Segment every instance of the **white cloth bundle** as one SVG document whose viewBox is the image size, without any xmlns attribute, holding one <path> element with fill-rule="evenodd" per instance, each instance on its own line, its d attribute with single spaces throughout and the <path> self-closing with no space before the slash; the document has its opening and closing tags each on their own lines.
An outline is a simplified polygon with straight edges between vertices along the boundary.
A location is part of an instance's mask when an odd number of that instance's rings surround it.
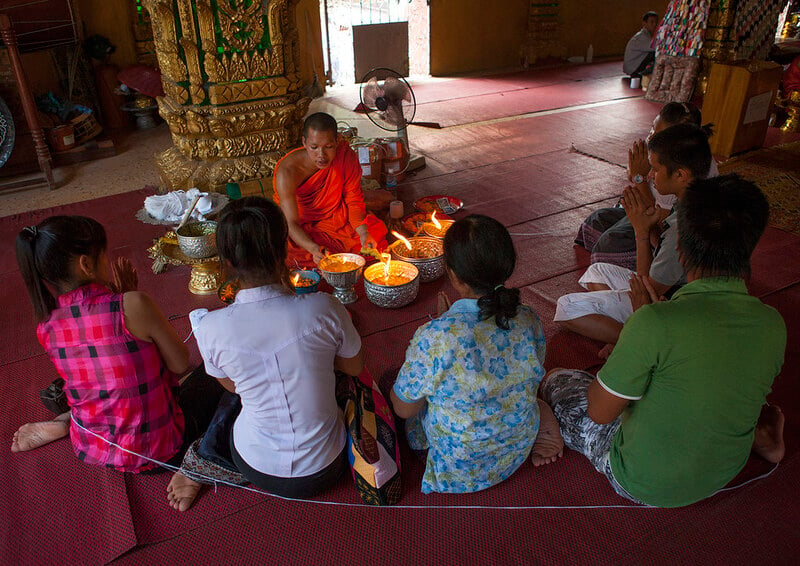
<svg viewBox="0 0 800 566">
<path fill-rule="evenodd" d="M 162 195 L 154 195 L 145 198 L 144 207 L 147 213 L 158 221 L 175 222 L 180 221 L 187 208 L 192 202 L 196 196 L 201 196 L 191 215 L 194 219 L 202 221 L 205 217 L 214 208 L 214 200 L 206 192 L 201 192 L 196 188 L 192 188 L 186 191 L 178 190 Z"/>
</svg>

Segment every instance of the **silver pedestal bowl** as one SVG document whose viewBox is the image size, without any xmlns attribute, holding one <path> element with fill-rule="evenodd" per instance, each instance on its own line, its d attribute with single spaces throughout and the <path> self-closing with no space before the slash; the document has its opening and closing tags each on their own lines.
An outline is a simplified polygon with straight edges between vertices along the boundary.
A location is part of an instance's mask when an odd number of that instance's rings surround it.
<svg viewBox="0 0 800 566">
<path fill-rule="evenodd" d="M 320 272 L 323 277 L 334 289 L 333 295 L 344 304 L 349 304 L 354 302 L 358 299 L 356 293 L 353 288 L 362 272 L 364 266 L 366 262 L 364 258 L 358 254 L 346 253 L 338 253 L 329 255 L 321 261 L 318 267 Z M 346 271 L 330 271 L 325 268 L 329 268 L 337 262 L 341 264 L 346 262 L 358 264 L 357 268 Z"/>
<path fill-rule="evenodd" d="M 407 283 L 393 286 L 383 285 L 373 282 L 375 278 L 384 275 L 384 264 L 378 263 L 369 266 L 364 272 L 364 286 L 367 297 L 375 305 L 385 308 L 397 308 L 405 306 L 414 301 L 418 294 L 420 281 L 419 270 L 413 265 L 404 261 L 391 261 L 389 271 L 389 275 L 403 276 L 409 279 Z"/>
<path fill-rule="evenodd" d="M 445 271 L 445 265 L 443 249 L 443 240 L 431 237 L 414 237 L 409 240 L 412 245 L 411 251 L 402 243 L 395 244 L 391 251 L 392 258 L 410 263 L 419 269 L 420 281 L 424 283 L 432 281 L 442 276 Z"/>
<path fill-rule="evenodd" d="M 176 235 L 179 247 L 185 256 L 194 259 L 199 259 L 212 257 L 217 254 L 216 239 L 216 231 L 217 223 L 213 221 L 203 221 L 199 222 L 189 222 L 176 231 Z"/>
</svg>

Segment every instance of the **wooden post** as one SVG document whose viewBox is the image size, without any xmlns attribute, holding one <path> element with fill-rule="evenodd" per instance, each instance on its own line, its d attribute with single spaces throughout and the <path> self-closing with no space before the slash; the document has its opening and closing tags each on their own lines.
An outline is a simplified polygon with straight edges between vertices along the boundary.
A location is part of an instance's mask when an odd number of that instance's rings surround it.
<svg viewBox="0 0 800 566">
<path fill-rule="evenodd" d="M 7 47 L 13 71 L 18 88 L 25 116 L 34 141 L 35 149 L 40 168 L 45 176 L 49 189 L 53 190 L 55 186 L 52 168 L 52 160 L 50 152 L 46 144 L 43 131 L 39 123 L 36 106 L 26 78 L 17 46 L 17 42 L 10 18 L 7 14 L 0 14 L 0 36 Z"/>
</svg>

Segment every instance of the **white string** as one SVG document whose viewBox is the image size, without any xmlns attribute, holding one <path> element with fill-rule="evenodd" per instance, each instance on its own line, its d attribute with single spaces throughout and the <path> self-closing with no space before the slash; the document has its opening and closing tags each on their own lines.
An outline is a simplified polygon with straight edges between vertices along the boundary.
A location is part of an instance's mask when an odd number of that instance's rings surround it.
<svg viewBox="0 0 800 566">
<path fill-rule="evenodd" d="M 196 472 L 187 472 L 186 475 L 201 478 L 214 485 L 215 494 L 219 483 L 236 489 L 240 489 L 285 501 L 308 503 L 320 505 L 356 508 L 380 509 L 449 510 L 566 510 L 589 509 L 660 509 L 649 505 L 632 502 L 626 505 L 570 505 L 560 506 L 550 505 L 526 506 L 456 505 L 452 506 L 436 505 L 408 505 L 378 506 L 363 504 L 316 500 L 310 500 L 286 497 L 264 491 L 257 488 L 240 485 L 210 477 Z M 177 472 L 181 471 L 181 468 L 156 460 L 127 449 L 103 437 L 79 424 L 76 420 L 72 419 L 73 423 L 84 431 L 124 452 L 156 464 L 164 468 Z M 711 495 L 737 489 L 755 481 L 768 477 L 779 467 L 776 463 L 772 470 L 760 476 L 751 479 L 739 485 L 721 489 Z"/>
<path fill-rule="evenodd" d="M 543 232 L 521 233 L 508 233 L 512 236 L 564 236 L 573 235 L 574 231 L 567 232 L 563 231 L 552 231 L 548 232 Z"/>
<path fill-rule="evenodd" d="M 185 343 L 192 337 L 194 330 L 194 328 L 193 327 L 189 334 L 183 341 Z"/>
</svg>

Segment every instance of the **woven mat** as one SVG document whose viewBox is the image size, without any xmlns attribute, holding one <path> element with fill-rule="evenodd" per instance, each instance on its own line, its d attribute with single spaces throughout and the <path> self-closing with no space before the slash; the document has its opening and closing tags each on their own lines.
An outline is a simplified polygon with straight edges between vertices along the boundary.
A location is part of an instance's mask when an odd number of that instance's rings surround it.
<svg viewBox="0 0 800 566">
<path fill-rule="evenodd" d="M 726 161 L 718 166 L 722 174 L 735 173 L 756 183 L 765 194 L 770 202 L 770 225 L 800 235 L 800 141 L 756 151 Z"/>
</svg>

